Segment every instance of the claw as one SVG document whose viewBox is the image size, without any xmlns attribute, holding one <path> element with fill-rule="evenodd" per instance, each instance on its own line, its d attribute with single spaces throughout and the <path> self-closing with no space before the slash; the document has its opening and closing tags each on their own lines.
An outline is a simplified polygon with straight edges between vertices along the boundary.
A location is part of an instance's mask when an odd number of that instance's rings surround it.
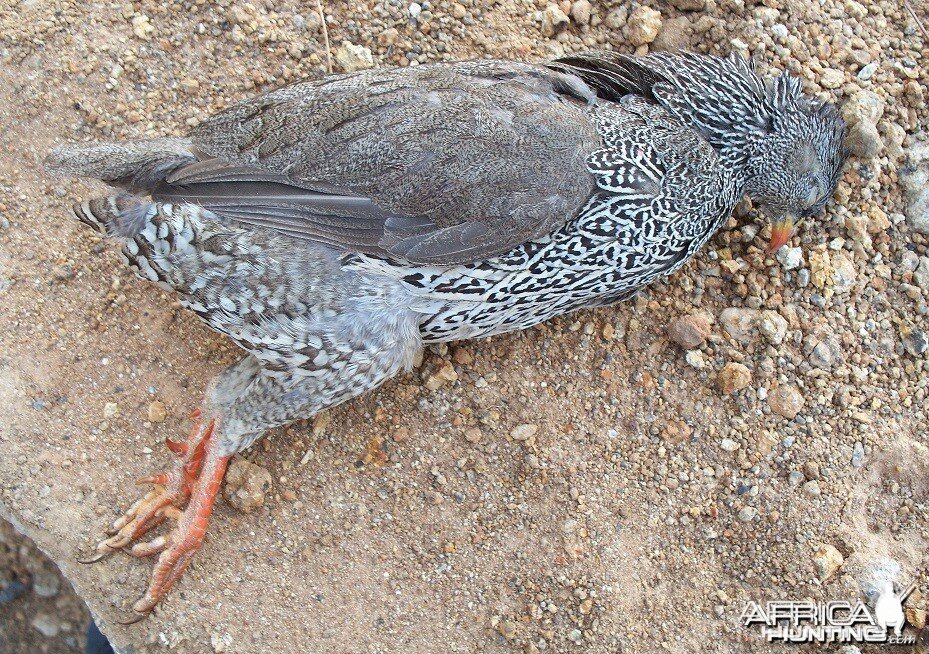
<svg viewBox="0 0 929 654">
<path fill-rule="evenodd" d="M 77 559 L 78 563 L 87 565 L 96 563 L 105 558 L 110 554 L 112 550 L 108 550 L 99 552 L 95 555 L 85 559 Z"/>
<path fill-rule="evenodd" d="M 159 554 L 147 591 L 133 606 L 134 615 L 120 624 L 131 625 L 147 617 L 184 572 L 203 542 L 208 520 L 230 458 L 216 453 L 213 436 L 217 424 L 213 420 L 201 431 L 199 427 L 200 411 L 195 411 L 192 417 L 197 422 L 186 445 L 167 441 L 168 448 L 182 459 L 172 472 L 153 475 L 143 478 L 138 482 L 155 484 L 152 489 L 132 505 L 126 513 L 114 522 L 108 538 L 97 544 L 96 553 L 80 562 L 89 564 L 100 560 L 118 548 L 137 558 Z M 167 519 L 177 520 L 177 525 L 169 534 L 159 536 L 145 543 L 135 541 Z M 190 498 L 189 506 L 183 511 L 179 508 Z"/>
<path fill-rule="evenodd" d="M 140 612 L 136 615 L 132 617 L 125 620 L 118 620 L 117 622 L 122 625 L 128 626 L 139 622 L 147 618 L 151 611 L 145 612 Z"/>
<path fill-rule="evenodd" d="M 188 453 L 188 444 L 170 440 L 172 439 L 166 439 L 165 442 L 166 445 L 170 451 L 179 457 L 183 457 Z"/>
</svg>

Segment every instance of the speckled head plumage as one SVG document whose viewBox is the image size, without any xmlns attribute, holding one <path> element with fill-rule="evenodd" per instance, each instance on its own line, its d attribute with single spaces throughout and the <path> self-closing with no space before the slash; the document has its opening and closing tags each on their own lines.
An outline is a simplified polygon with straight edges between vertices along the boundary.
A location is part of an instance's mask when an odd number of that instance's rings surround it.
<svg viewBox="0 0 929 654">
<path fill-rule="evenodd" d="M 687 53 L 675 54 L 660 53 L 639 58 L 609 53 L 566 57 L 554 65 L 572 68 L 608 97 L 634 93 L 653 98 L 684 122 L 690 124 L 719 151 L 723 165 L 741 171 L 744 176 L 746 193 L 766 210 L 773 222 L 772 247 L 781 245 L 789 238 L 795 216 L 814 216 L 821 211 L 836 188 L 846 156 L 844 144 L 845 125 L 835 106 L 805 94 L 799 80 L 786 73 L 767 80 L 758 74 L 752 61 L 734 54 L 724 58 Z"/>
</svg>

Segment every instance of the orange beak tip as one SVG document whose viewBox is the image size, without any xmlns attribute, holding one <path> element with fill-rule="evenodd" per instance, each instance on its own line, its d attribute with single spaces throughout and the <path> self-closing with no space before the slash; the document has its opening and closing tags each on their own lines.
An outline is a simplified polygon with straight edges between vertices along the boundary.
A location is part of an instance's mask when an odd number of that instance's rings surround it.
<svg viewBox="0 0 929 654">
<path fill-rule="evenodd" d="M 789 221 L 779 222 L 772 226 L 770 242 L 767 250 L 772 253 L 778 250 L 789 241 L 793 233 L 793 224 Z"/>
</svg>

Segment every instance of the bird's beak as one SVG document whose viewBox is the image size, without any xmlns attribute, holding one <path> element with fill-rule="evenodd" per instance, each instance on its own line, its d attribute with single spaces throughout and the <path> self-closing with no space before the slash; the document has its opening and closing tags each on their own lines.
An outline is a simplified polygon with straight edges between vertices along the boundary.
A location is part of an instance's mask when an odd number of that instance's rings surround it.
<svg viewBox="0 0 929 654">
<path fill-rule="evenodd" d="M 772 224 L 771 235 L 768 250 L 770 252 L 774 252 L 788 242 L 792 235 L 794 224 L 793 217 L 786 213 Z"/>
</svg>

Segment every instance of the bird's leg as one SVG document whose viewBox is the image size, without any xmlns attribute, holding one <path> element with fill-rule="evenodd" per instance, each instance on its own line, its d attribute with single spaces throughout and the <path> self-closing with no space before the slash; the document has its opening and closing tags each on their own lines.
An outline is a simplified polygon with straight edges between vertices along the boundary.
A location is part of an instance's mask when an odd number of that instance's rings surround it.
<svg viewBox="0 0 929 654">
<path fill-rule="evenodd" d="M 131 553 L 142 556 L 161 552 L 145 594 L 134 604 L 133 610 L 138 614 L 124 624 L 130 624 L 144 618 L 156 606 L 186 569 L 194 555 L 202 545 L 211 512 L 231 455 L 222 454 L 214 434 L 218 427 L 215 420 L 209 424 L 203 443 L 204 455 L 201 468 L 193 483 L 189 503 L 186 509 L 180 513 L 177 525 L 174 530 L 147 543 L 138 544 L 133 547 Z"/>
<path fill-rule="evenodd" d="M 107 532 L 108 537 L 97 544 L 95 555 L 81 562 L 90 563 L 98 561 L 114 551 L 126 547 L 160 524 L 167 518 L 177 517 L 182 506 L 190 496 L 192 486 L 202 465 L 209 430 L 203 428 L 200 409 L 192 414 L 194 425 L 186 442 L 180 443 L 168 440 L 165 445 L 180 458 L 170 472 L 154 474 L 139 480 L 138 484 L 152 484 L 153 488 L 135 503 L 117 520 Z M 143 548 L 136 546 L 130 552 L 141 555 Z"/>
</svg>

